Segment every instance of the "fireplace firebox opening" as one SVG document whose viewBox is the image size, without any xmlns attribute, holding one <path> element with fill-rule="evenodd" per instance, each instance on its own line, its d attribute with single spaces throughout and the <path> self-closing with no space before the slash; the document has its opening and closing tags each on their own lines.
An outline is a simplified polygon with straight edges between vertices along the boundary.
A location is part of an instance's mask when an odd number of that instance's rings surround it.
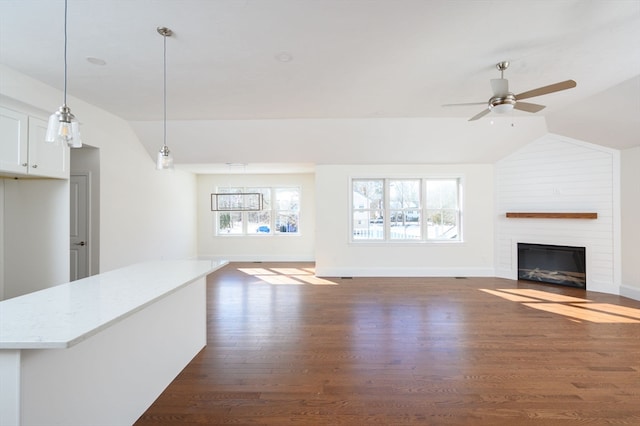
<svg viewBox="0 0 640 426">
<path fill-rule="evenodd" d="M 518 279 L 577 287 L 586 289 L 586 266 L 585 247 L 580 247 L 522 243 L 518 243 Z"/>
</svg>

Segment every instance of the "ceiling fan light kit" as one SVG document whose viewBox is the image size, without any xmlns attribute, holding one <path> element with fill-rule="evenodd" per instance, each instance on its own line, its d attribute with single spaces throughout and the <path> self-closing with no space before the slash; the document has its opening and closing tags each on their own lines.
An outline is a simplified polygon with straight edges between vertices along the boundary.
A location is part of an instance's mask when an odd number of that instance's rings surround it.
<svg viewBox="0 0 640 426">
<path fill-rule="evenodd" d="M 531 113 L 535 113 L 545 108 L 545 106 L 526 102 L 521 102 L 520 100 L 552 93 L 576 87 L 577 83 L 573 80 L 569 80 L 541 87 L 515 95 L 508 90 L 508 80 L 504 78 L 504 72 L 509 66 L 509 61 L 503 61 L 496 64 L 496 68 L 502 73 L 500 79 L 493 79 L 490 81 L 493 93 L 493 96 L 489 99 L 487 108 L 469 119 L 468 121 L 475 121 L 492 112 L 503 114 L 511 111 L 515 109 Z M 463 104 L 447 104 L 442 106 L 457 106 L 479 104 L 483 103 L 467 103 Z"/>
<path fill-rule="evenodd" d="M 503 97 L 492 97 L 489 102 L 489 109 L 494 112 L 499 113 L 505 113 L 509 112 L 513 109 L 516 104 L 516 97 L 511 93 L 509 93 Z"/>
</svg>

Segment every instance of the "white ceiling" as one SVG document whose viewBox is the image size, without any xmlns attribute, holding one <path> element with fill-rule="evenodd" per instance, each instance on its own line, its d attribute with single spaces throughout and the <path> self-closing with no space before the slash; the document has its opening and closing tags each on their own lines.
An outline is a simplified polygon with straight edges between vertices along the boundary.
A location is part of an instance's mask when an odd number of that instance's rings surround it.
<svg viewBox="0 0 640 426">
<path fill-rule="evenodd" d="M 207 164 L 228 162 L 307 165 L 326 163 L 484 162 L 494 161 L 547 130 L 620 149 L 640 145 L 640 0 L 559 0 L 555 1 L 451 0 L 68 0 L 68 93 L 128 120 L 152 156 L 162 144 L 163 42 L 155 27 L 168 26 L 176 35 L 167 40 L 168 143 L 178 163 L 205 171 Z M 63 0 L 0 0 L 0 63 L 57 88 L 62 88 Z M 477 122 L 466 121 L 485 106 L 441 107 L 443 103 L 484 102 L 492 95 L 489 80 L 500 76 L 495 64 L 503 59 L 512 62 L 505 75 L 514 94 L 572 78 L 579 84 L 574 89 L 530 99 L 548 107 L 537 114 L 516 111 L 503 118 L 488 116 Z M 86 57 L 104 59 L 105 65 L 91 64 Z"/>
</svg>

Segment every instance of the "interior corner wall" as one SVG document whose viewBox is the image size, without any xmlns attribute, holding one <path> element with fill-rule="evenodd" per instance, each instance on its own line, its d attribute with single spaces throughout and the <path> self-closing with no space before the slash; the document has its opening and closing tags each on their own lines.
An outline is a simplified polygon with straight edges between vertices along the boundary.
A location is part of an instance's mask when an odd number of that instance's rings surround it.
<svg viewBox="0 0 640 426">
<path fill-rule="evenodd" d="M 493 164 L 458 164 L 454 165 L 328 165 L 316 166 L 316 274 L 322 276 L 493 276 L 493 187 Z M 403 243 L 350 242 L 350 178 L 365 178 L 393 178 L 461 177 L 463 188 L 463 242 L 419 242 Z"/>
<path fill-rule="evenodd" d="M 0 179 L 0 301 L 4 299 L 5 266 L 4 247 L 5 244 L 4 239 L 4 228 L 5 224 L 4 217 L 4 185 L 5 179 Z"/>
<path fill-rule="evenodd" d="M 640 300 L 640 182 L 640 146 L 621 151 L 621 212 L 622 274 L 621 295 Z"/>
<path fill-rule="evenodd" d="M 315 179 L 313 174 L 220 174 L 216 175 L 198 175 L 198 194 L 197 198 L 198 214 L 198 256 L 211 257 L 233 261 L 313 261 L 315 257 L 315 216 L 316 212 Z M 219 236 L 215 234 L 216 213 L 211 211 L 211 193 L 215 192 L 217 187 L 301 187 L 299 235 L 284 234 L 243 236 L 237 235 Z"/>
<path fill-rule="evenodd" d="M 496 165 L 496 276 L 517 280 L 517 242 L 586 247 L 587 290 L 619 294 L 620 278 L 620 190 L 619 186 L 620 162 L 619 151 L 553 134 L 549 134 L 536 140 L 500 161 Z M 599 216 L 596 220 L 574 219 L 548 219 L 506 218 L 506 212 L 596 212 Z"/>
<path fill-rule="evenodd" d="M 79 103 L 81 108 L 73 108 L 77 116 L 83 116 L 83 140 L 89 145 L 100 149 L 100 272 L 106 271 L 142 261 L 162 259 L 174 259 L 194 257 L 197 249 L 196 178 L 193 174 L 177 170 L 171 171 L 156 171 L 154 160 L 143 147 L 128 124 L 124 120 L 91 106 Z"/>
<path fill-rule="evenodd" d="M 188 258 L 197 255 L 196 177 L 191 173 L 177 170 L 169 172 L 155 170 L 155 161 L 144 148 L 127 122 L 119 117 L 69 95 L 68 104 L 80 121 L 83 142 L 100 150 L 100 273 L 105 271 L 148 260 Z M 53 111 L 58 108 L 61 97 L 60 91 L 19 73 L 0 64 L 0 96 L 15 100 L 43 111 Z"/>
</svg>

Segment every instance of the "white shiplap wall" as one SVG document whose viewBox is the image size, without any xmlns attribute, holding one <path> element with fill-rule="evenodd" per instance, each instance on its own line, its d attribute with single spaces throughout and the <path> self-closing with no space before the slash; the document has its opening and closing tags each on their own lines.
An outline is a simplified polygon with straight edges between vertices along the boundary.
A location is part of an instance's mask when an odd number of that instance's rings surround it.
<svg viewBox="0 0 640 426">
<path fill-rule="evenodd" d="M 619 164 L 620 160 L 618 151 L 549 133 L 500 161 L 496 165 L 496 275 L 512 279 L 517 279 L 517 242 L 578 246 L 586 246 L 587 276 L 587 290 L 619 294 L 620 274 Z M 573 219 L 506 219 L 505 212 L 597 212 L 597 220 Z"/>
</svg>

